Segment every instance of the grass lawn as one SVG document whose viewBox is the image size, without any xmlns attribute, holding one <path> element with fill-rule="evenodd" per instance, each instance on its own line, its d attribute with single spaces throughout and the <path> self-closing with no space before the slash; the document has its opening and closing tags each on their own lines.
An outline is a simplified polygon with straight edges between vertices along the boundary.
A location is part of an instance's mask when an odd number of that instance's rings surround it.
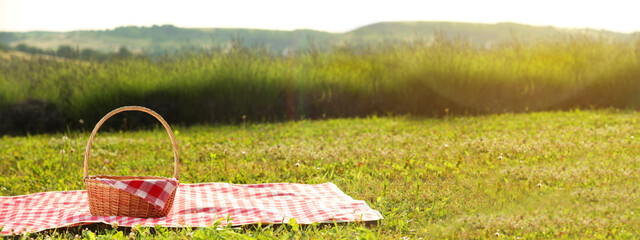
<svg viewBox="0 0 640 240">
<path fill-rule="evenodd" d="M 299 229 L 291 226 L 224 230 L 202 229 L 198 230 L 140 229 L 135 233 L 138 237 L 201 238 L 219 237 L 228 238 L 384 238 L 399 239 L 404 237 L 417 239 L 468 238 L 538 239 L 557 238 L 640 238 L 640 212 L 638 179 L 640 175 L 640 114 L 631 111 L 599 110 L 590 111 L 552 112 L 424 119 L 405 117 L 375 117 L 363 119 L 343 119 L 229 126 L 173 127 L 180 145 L 181 167 L 181 183 L 211 182 L 252 183 L 279 182 L 315 183 L 332 182 L 353 198 L 364 200 L 373 208 L 379 210 L 385 218 L 377 227 L 367 228 L 356 225 Z M 82 189 L 82 165 L 84 148 L 93 123 L 86 123 L 86 130 L 62 134 L 15 137 L 4 136 L 0 141 L 0 195 L 7 196 L 47 191 Z M 93 146 L 89 169 L 91 174 L 172 175 L 172 156 L 169 140 L 162 128 L 149 131 L 99 133 Z M 96 234 L 110 238 L 126 237 L 128 233 L 109 228 L 81 235 L 89 238 Z M 74 238 L 73 232 L 57 236 Z M 45 238 L 44 234 L 30 236 Z"/>
</svg>

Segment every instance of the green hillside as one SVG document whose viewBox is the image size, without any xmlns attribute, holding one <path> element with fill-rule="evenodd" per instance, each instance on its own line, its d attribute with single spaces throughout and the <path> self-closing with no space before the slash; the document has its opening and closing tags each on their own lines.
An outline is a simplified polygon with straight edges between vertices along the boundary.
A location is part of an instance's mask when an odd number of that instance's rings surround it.
<svg viewBox="0 0 640 240">
<path fill-rule="evenodd" d="M 318 46 L 350 44 L 358 46 L 366 44 L 373 44 L 385 41 L 409 41 L 433 39 L 434 34 L 443 34 L 452 39 L 463 39 L 476 45 L 483 46 L 487 44 L 511 40 L 515 36 L 524 39 L 555 37 L 578 32 L 588 32 L 614 38 L 630 39 L 632 35 L 605 31 L 566 29 L 560 29 L 552 27 L 540 27 L 511 23 L 486 24 L 445 22 L 383 22 L 365 26 L 345 33 L 334 33 L 311 30 L 280 31 L 274 30 L 240 29 L 231 29 L 215 28 L 207 29 L 181 28 L 170 25 L 143 27 L 129 26 L 106 30 L 59 32 L 0 32 L 0 43 L 7 44 L 14 47 L 23 44 L 47 50 L 53 50 L 62 45 L 67 45 L 82 49 L 89 48 L 105 52 L 116 52 L 122 45 L 135 52 L 141 52 L 154 53 L 194 48 L 205 48 L 218 47 L 224 49 L 238 42 L 251 46 L 263 46 L 275 52 L 281 52 L 286 49 L 307 49 L 312 43 Z"/>
<path fill-rule="evenodd" d="M 206 48 L 217 47 L 226 48 L 238 40 L 247 45 L 260 45 L 275 51 L 281 51 L 286 48 L 305 48 L 310 39 L 326 42 L 337 36 L 331 33 L 308 30 L 283 31 L 248 29 L 196 29 L 180 28 L 170 25 L 163 26 L 141 27 L 130 26 L 101 31 L 44 32 L 27 32 L 23 33 L 11 32 L 0 32 L 0 42 L 7 44 L 14 47 L 20 44 L 25 44 L 47 50 L 55 50 L 58 46 L 67 45 L 83 49 L 88 48 L 106 52 L 116 52 L 122 45 L 135 52 L 160 52 L 178 50 L 186 48 Z"/>
</svg>

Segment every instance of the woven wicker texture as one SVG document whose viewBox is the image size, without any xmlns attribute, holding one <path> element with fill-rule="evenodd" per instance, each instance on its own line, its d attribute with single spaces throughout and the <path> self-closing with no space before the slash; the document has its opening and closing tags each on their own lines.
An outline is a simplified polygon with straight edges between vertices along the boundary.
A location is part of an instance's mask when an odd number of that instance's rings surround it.
<svg viewBox="0 0 640 240">
<path fill-rule="evenodd" d="M 155 179 L 160 180 L 168 178 L 151 176 L 107 176 L 103 175 L 97 176 L 88 176 L 88 168 L 91 145 L 96 134 L 101 125 L 110 117 L 120 112 L 127 111 L 141 111 L 150 114 L 160 121 L 165 128 L 171 140 L 174 154 L 174 178 L 179 180 L 179 160 L 177 148 L 177 143 L 171 129 L 164 119 L 158 114 L 147 108 L 136 106 L 126 106 L 114 110 L 105 115 L 95 126 L 90 136 L 85 153 L 84 170 L 84 182 L 87 189 L 90 213 L 95 216 L 121 216 L 147 218 L 163 217 L 167 215 L 171 210 L 177 189 L 173 191 L 162 209 L 156 209 L 154 206 L 143 199 L 130 193 L 117 189 L 101 182 L 98 178 L 120 180 L 134 180 Z"/>
</svg>

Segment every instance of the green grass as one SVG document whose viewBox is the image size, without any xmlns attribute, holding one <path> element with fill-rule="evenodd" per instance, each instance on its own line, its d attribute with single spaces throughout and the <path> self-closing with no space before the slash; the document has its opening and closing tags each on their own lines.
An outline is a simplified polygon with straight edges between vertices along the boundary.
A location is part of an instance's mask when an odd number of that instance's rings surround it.
<svg viewBox="0 0 640 240">
<path fill-rule="evenodd" d="M 333 182 L 351 197 L 364 200 L 385 217 L 378 227 L 368 228 L 352 225 L 329 228 L 316 227 L 297 229 L 291 226 L 256 229 L 195 230 L 140 229 L 137 236 L 179 238 L 205 235 L 229 238 L 350 238 L 361 237 L 399 239 L 403 237 L 430 239 L 496 238 L 497 232 L 500 239 L 593 238 L 635 239 L 640 235 L 640 190 L 637 183 L 640 175 L 640 115 L 634 111 L 599 110 L 592 111 L 549 112 L 429 119 L 406 117 L 378 117 L 291 122 L 268 124 L 264 123 L 233 126 L 210 126 L 174 127 L 179 142 L 181 158 L 181 181 L 186 183 L 207 182 L 253 183 L 276 182 L 316 183 Z M 47 191 L 82 189 L 82 154 L 89 132 L 75 131 L 66 134 L 38 135 L 19 137 L 2 137 L 0 144 L 0 194 L 4 196 Z M 151 131 L 99 133 L 94 144 L 89 173 L 170 176 L 172 154 L 166 133 L 160 128 Z M 110 238 L 123 233 L 107 228 L 96 233 Z"/>
<path fill-rule="evenodd" d="M 52 103 L 59 112 L 65 125 L 78 129 L 78 120 L 96 121 L 107 111 L 123 105 L 141 105 L 151 107 L 175 122 L 187 124 L 217 123 L 239 123 L 244 115 L 252 121 L 273 121 L 329 117 L 360 117 L 377 114 L 435 116 L 443 115 L 448 108 L 449 112 L 477 114 L 557 110 L 580 108 L 614 108 L 636 109 L 640 101 L 640 38 L 634 42 L 579 35 L 569 37 L 522 41 L 516 37 L 510 42 L 496 44 L 490 48 L 479 48 L 464 41 L 452 41 L 440 33 L 433 40 L 402 44 L 389 43 L 367 47 L 336 46 L 326 50 L 311 49 L 284 56 L 258 48 L 248 48 L 237 42 L 230 48 L 182 54 L 178 57 L 154 61 L 140 57 L 103 62 L 66 61 L 31 58 L 0 62 L 0 88 L 9 90 L 0 92 L 0 116 L 4 110 L 5 118 L 0 117 L 0 132 L 41 132 L 45 130 L 28 127 L 29 118 L 21 119 L 10 113 L 12 107 L 28 99 L 39 99 Z"/>
</svg>

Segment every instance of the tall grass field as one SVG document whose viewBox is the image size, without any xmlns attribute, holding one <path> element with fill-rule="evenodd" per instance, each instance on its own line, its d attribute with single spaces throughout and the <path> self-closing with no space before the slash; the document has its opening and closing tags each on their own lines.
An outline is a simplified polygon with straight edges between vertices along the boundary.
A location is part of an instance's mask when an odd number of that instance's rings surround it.
<svg viewBox="0 0 640 240">
<path fill-rule="evenodd" d="M 442 33 L 429 40 L 407 43 L 386 43 L 369 47 L 333 46 L 328 49 L 319 47 L 283 55 L 258 47 L 249 48 L 237 42 L 231 48 L 186 52 L 176 57 L 156 59 L 134 57 L 104 62 L 32 57 L 0 62 L 0 132 L 19 134 L 82 128 L 81 122 L 94 122 L 109 110 L 125 105 L 143 105 L 155 109 L 174 123 L 189 124 L 216 123 L 238 123 L 248 120 L 261 122 L 287 120 L 396 115 L 439 116 L 451 113 L 462 114 L 477 114 L 608 107 L 635 109 L 640 102 L 640 39 L 633 42 L 583 35 L 535 40 L 514 37 L 513 41 L 478 47 L 461 40 L 453 42 Z M 34 113 L 23 109 L 47 109 Z M 135 119 L 128 119 L 131 126 L 137 124 Z"/>
</svg>

